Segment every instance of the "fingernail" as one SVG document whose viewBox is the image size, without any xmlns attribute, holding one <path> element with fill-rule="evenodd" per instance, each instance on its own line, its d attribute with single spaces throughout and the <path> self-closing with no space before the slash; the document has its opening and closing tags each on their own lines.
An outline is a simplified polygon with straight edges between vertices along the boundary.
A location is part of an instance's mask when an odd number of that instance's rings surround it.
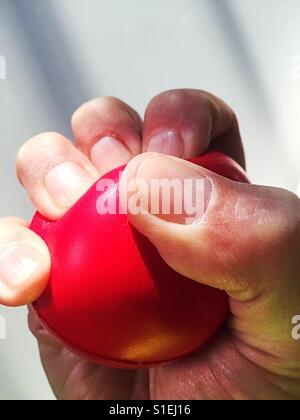
<svg viewBox="0 0 300 420">
<path fill-rule="evenodd" d="M 28 246 L 17 244 L 12 244 L 0 252 L 0 286 L 11 289 L 15 288 L 28 279 L 29 279 L 32 274 L 37 271 L 43 260 L 43 256 L 36 250 Z"/>
<path fill-rule="evenodd" d="M 50 170 L 46 176 L 44 182 L 45 187 L 51 197 L 58 207 L 62 208 L 66 208 L 74 204 L 88 189 L 92 185 L 93 181 L 90 175 L 85 172 L 81 167 L 71 162 L 67 162 L 59 165 Z"/>
<path fill-rule="evenodd" d="M 128 163 L 132 156 L 128 148 L 118 140 L 112 137 L 104 137 L 97 142 L 93 147 L 91 151 L 91 159 L 94 164 L 101 172 L 101 173 L 105 173 L 111 170 L 126 164 Z"/>
<path fill-rule="evenodd" d="M 147 152 L 155 152 L 178 157 L 184 157 L 184 142 L 181 136 L 175 131 L 167 130 L 168 131 L 161 132 L 152 137 L 149 141 L 147 147 Z"/>
<path fill-rule="evenodd" d="M 210 202 L 212 190 L 212 184 L 209 179 L 201 175 L 199 170 L 193 164 L 177 159 L 166 156 L 156 155 L 145 159 L 139 167 L 136 173 L 136 186 L 143 208 L 152 214 L 170 222 L 182 224 L 196 224 L 202 221 Z"/>
</svg>

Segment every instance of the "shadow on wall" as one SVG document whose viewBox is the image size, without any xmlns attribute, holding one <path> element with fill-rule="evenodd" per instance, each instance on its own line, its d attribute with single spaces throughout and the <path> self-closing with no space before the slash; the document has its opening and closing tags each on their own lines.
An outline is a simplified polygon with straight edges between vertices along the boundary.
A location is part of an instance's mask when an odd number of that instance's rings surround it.
<svg viewBox="0 0 300 420">
<path fill-rule="evenodd" d="M 6 58 L 4 56 L 0 55 L 0 80 L 6 80 Z"/>
<path fill-rule="evenodd" d="M 33 0 L 10 0 L 7 4 L 8 12 L 14 24 L 22 28 L 23 39 L 20 39 L 20 43 L 30 56 L 33 63 L 39 74 L 42 78 L 47 98 L 45 105 L 51 108 L 51 112 L 56 114 L 56 119 L 60 122 L 60 126 L 65 128 L 64 132 L 69 132 L 69 127 L 65 125 L 72 113 L 78 106 L 92 97 L 92 89 L 88 86 L 88 82 L 84 76 L 84 71 L 82 70 L 78 52 L 75 45 L 69 37 L 71 31 L 64 30 L 64 26 L 61 18 L 57 12 L 54 4 L 49 1 L 42 2 Z M 5 63 L 5 57 L 2 61 Z"/>
</svg>

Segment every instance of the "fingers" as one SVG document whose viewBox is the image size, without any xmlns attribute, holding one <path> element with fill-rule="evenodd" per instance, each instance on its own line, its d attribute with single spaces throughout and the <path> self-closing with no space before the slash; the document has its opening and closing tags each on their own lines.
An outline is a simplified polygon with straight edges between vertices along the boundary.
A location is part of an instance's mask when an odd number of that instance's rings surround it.
<svg viewBox="0 0 300 420">
<path fill-rule="evenodd" d="M 10 306 L 19 306 L 31 303 L 40 296 L 46 286 L 49 277 L 50 269 L 50 257 L 48 249 L 43 240 L 27 228 L 25 223 L 22 220 L 10 218 L 12 219 L 4 219 L 0 220 L 0 304 Z"/>
<path fill-rule="evenodd" d="M 235 114 L 224 102 L 212 95 L 204 91 L 183 89 L 165 92 L 159 95 L 152 100 L 148 107 L 145 115 L 143 139 L 143 151 L 148 152 L 158 152 L 185 158 L 199 156 L 208 150 L 218 150 L 227 154 L 237 161 L 241 166 L 245 167 L 245 159 L 237 121 Z"/>
<path fill-rule="evenodd" d="M 87 190 L 101 175 L 116 167 L 125 164 L 136 154 L 140 152 L 141 146 L 141 121 L 137 113 L 119 100 L 111 98 L 100 98 L 83 105 L 74 115 L 72 121 L 74 132 L 81 151 L 75 148 L 71 142 L 59 134 L 55 133 L 45 133 L 32 139 L 23 146 L 18 155 L 17 162 L 17 174 L 22 184 L 27 191 L 35 208 L 45 216 L 53 220 L 60 218 Z"/>
<path fill-rule="evenodd" d="M 89 102 L 85 104 L 76 111 L 72 119 L 72 125 L 75 137 L 80 148 L 91 160 L 98 169 L 101 175 L 126 163 L 134 156 L 140 153 L 141 149 L 141 138 L 142 124 L 139 115 L 127 105 L 118 99 L 107 97 L 102 97 Z"/>
<path fill-rule="evenodd" d="M 45 133 L 34 138 L 25 144 L 21 149 L 17 158 L 17 174 L 20 181 L 28 193 L 35 208 L 46 217 L 53 220 L 60 218 L 87 190 L 99 177 L 98 172 L 86 156 L 74 147 L 71 142 L 59 134 L 53 133 Z"/>
</svg>

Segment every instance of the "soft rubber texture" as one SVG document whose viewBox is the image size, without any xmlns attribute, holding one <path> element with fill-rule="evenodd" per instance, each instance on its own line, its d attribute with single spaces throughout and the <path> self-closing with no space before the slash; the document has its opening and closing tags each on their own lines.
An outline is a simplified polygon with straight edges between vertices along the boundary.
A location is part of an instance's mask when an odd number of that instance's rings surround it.
<svg viewBox="0 0 300 420">
<path fill-rule="evenodd" d="M 213 336 L 223 323 L 228 313 L 228 297 L 224 292 L 207 287 L 183 277 L 171 269 L 162 259 L 151 243 L 130 225 L 126 215 L 99 215 L 96 210 L 99 194 L 96 183 L 68 212 L 61 220 L 52 223 L 37 212 L 31 224 L 31 229 L 42 237 L 48 245 L 52 261 L 52 271 L 49 283 L 44 293 L 32 306 L 43 324 L 55 335 L 58 340 L 74 352 L 93 362 L 115 367 L 136 369 L 154 366 L 181 358 L 200 348 Z M 218 152 L 212 152 L 192 161 L 225 177 L 241 182 L 248 182 L 245 172 L 230 158 Z M 124 168 L 119 168 L 104 176 L 117 182 Z M 104 194 L 119 194 L 116 188 Z"/>
</svg>

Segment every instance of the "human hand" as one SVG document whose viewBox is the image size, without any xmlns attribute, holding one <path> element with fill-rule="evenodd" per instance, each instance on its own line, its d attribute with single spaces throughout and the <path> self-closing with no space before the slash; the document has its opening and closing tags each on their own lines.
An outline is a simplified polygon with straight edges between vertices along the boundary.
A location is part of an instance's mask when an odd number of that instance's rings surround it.
<svg viewBox="0 0 300 420">
<path fill-rule="evenodd" d="M 299 279 L 300 265 L 296 253 L 300 242 L 299 221 L 299 200 L 290 193 L 281 190 L 237 184 L 190 164 L 173 158 L 150 154 L 136 157 L 129 165 L 125 173 L 132 179 L 137 175 L 145 179 L 171 176 L 208 177 L 213 185 L 213 198 L 202 222 L 195 226 L 171 223 L 151 215 L 130 216 L 132 223 L 154 243 L 165 260 L 176 270 L 197 281 L 226 290 L 231 297 L 231 316 L 228 324 L 209 345 L 190 358 L 159 368 L 137 372 L 112 369 L 91 364 L 77 357 L 61 346 L 42 327 L 32 313 L 29 317 L 31 329 L 38 338 L 43 364 L 56 396 L 60 399 L 129 399 L 141 398 L 164 399 L 300 399 L 300 363 L 299 344 L 291 338 L 291 319 L 300 309 Z M 86 104 L 75 113 L 73 126 L 78 148 L 58 134 L 49 133 L 36 137 L 24 146 L 18 156 L 18 175 L 37 209 L 48 218 L 57 219 L 103 174 L 113 168 L 126 163 L 142 151 L 166 153 L 181 157 L 193 157 L 212 149 L 222 150 L 244 166 L 244 157 L 236 117 L 225 104 L 207 93 L 196 91 L 172 91 L 158 96 L 149 104 L 143 127 L 140 118 L 131 108 L 116 99 L 104 98 Z M 19 220 L 7 219 L 0 223 L 1 250 L 1 278 L 8 279 L 9 287 L 0 287 L 0 303 L 14 305 L 29 303 L 41 293 L 49 277 L 50 261 L 45 244 Z M 4 264 L 3 260 L 12 244 L 28 244 L 42 255 L 35 271 L 28 257 L 23 264 L 20 250 Z M 22 282 L 14 283 L 16 267 L 24 268 Z M 107 139 L 108 134 L 120 140 Z M 81 168 L 74 171 L 74 164 Z"/>
<path fill-rule="evenodd" d="M 158 399 L 300 399 L 300 344 L 292 335 L 293 326 L 292 320 L 300 311 L 300 201 L 297 196 L 285 190 L 239 183 L 226 179 L 194 164 L 177 158 L 153 153 L 148 153 L 134 158 L 128 165 L 123 176 L 127 183 L 121 181 L 121 192 L 125 191 L 126 183 L 136 186 L 134 193 L 145 203 L 152 203 L 157 197 L 156 190 L 151 189 L 151 180 L 183 181 L 187 179 L 205 179 L 200 188 L 204 188 L 207 210 L 196 222 L 190 224 L 185 214 L 181 215 L 152 214 L 145 211 L 128 215 L 133 225 L 152 242 L 168 265 L 181 274 L 200 283 L 226 291 L 230 298 L 230 315 L 227 324 L 209 344 L 190 358 L 150 371 L 151 398 Z M 174 127 L 189 144 L 193 138 L 201 151 L 218 149 L 232 156 L 243 166 L 244 160 L 235 117 L 222 103 L 201 92 L 179 93 L 156 99 L 156 122 L 165 127 Z M 195 137 L 187 130 L 197 124 L 201 127 Z M 199 109 L 196 119 L 192 109 Z"/>
</svg>

